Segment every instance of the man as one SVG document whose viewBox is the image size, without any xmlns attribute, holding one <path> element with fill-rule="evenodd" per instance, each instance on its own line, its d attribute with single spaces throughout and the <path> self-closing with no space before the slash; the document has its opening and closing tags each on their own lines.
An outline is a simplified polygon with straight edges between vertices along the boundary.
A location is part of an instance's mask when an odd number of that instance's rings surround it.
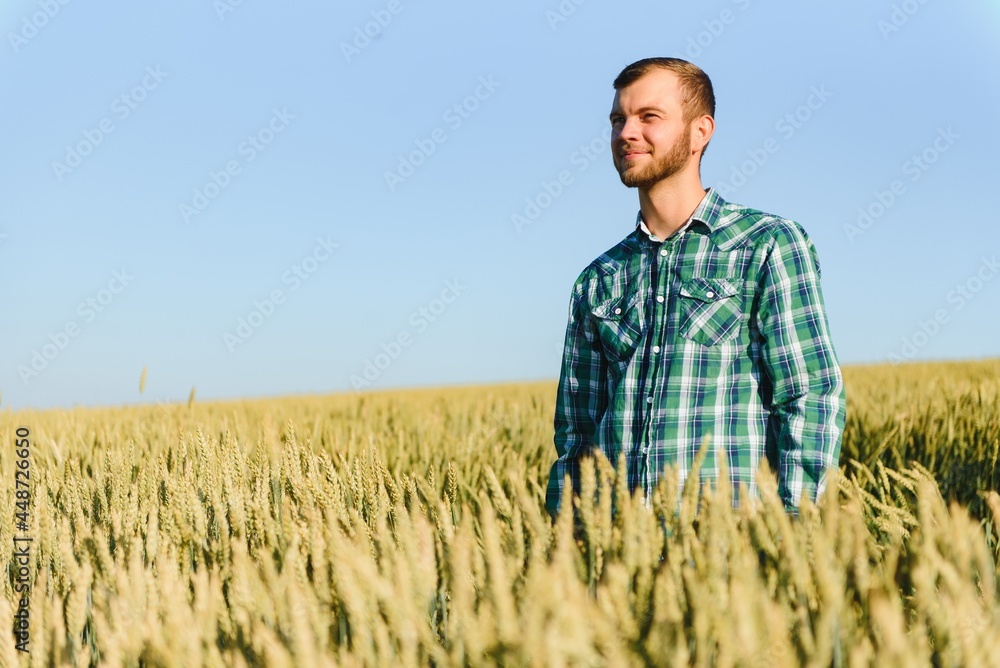
<svg viewBox="0 0 1000 668">
<path fill-rule="evenodd" d="M 745 483 L 752 499 L 757 497 L 756 474 L 765 458 L 778 476 L 778 491 L 788 511 L 795 513 L 803 493 L 813 500 L 825 489 L 828 470 L 838 465 L 845 414 L 845 387 L 830 337 L 820 285 L 820 269 L 816 250 L 803 228 L 793 221 L 728 202 L 700 182 L 699 164 L 714 131 L 715 98 L 710 80 L 699 67 L 678 58 L 650 58 L 628 65 L 614 81 L 615 96 L 610 116 L 612 158 L 624 185 L 638 189 L 640 210 L 634 231 L 588 266 L 573 285 L 554 422 L 557 459 L 551 470 L 545 504 L 553 518 L 570 497 L 562 493 L 567 474 L 579 493 L 579 459 L 599 450 L 614 464 L 625 454 L 629 487 L 650 496 L 666 466 L 672 464 L 682 485 L 704 437 L 711 436 L 711 446 L 701 470 L 701 480 L 732 484 L 734 505 L 739 503 L 739 484 Z M 727 457 L 729 481 L 718 481 L 720 451 Z"/>
</svg>

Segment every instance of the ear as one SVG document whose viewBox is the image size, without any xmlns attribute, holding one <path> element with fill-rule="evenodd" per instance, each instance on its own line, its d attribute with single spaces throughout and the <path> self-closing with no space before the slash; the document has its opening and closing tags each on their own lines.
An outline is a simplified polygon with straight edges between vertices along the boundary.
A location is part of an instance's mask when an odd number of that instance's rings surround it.
<svg viewBox="0 0 1000 668">
<path fill-rule="evenodd" d="M 709 142 L 713 135 L 715 129 L 714 118 L 709 115 L 705 115 L 692 120 L 691 133 L 692 150 L 697 151 L 701 151 Z"/>
</svg>

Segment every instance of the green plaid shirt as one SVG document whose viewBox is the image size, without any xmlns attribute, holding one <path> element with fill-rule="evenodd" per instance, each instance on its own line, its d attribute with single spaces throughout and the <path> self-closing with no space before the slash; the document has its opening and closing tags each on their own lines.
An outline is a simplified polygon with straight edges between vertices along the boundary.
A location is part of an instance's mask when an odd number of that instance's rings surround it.
<svg viewBox="0 0 1000 668">
<path fill-rule="evenodd" d="M 673 465 L 682 485 L 705 435 L 711 435 L 711 449 L 701 471 L 701 482 L 718 479 L 718 450 L 725 451 L 735 506 L 739 501 L 739 483 L 745 483 L 752 499 L 757 497 L 755 475 L 764 457 L 778 475 L 779 493 L 787 508 L 795 510 L 803 492 L 813 500 L 824 490 L 827 471 L 838 464 L 845 413 L 845 386 L 829 333 L 820 286 L 820 267 L 815 248 L 803 228 L 793 221 L 727 202 L 711 188 L 683 228 L 663 241 L 650 234 L 639 216 L 635 230 L 582 271 L 573 288 L 554 419 L 557 459 L 551 469 L 546 498 L 548 513 L 557 515 L 567 473 L 579 493 L 579 458 L 598 449 L 616 465 L 620 454 L 625 453 L 629 488 L 650 493 L 667 465 Z"/>
</svg>

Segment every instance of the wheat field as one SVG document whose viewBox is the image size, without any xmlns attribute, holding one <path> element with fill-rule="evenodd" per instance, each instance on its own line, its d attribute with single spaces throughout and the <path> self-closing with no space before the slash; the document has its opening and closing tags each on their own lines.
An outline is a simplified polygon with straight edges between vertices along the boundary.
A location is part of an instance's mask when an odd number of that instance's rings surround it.
<svg viewBox="0 0 1000 668">
<path fill-rule="evenodd" d="M 472 665 L 577 666 L 1000 666 L 1000 603 L 997 592 L 1000 509 L 1000 359 L 976 362 L 846 368 L 848 408 L 840 477 L 817 506 L 806 504 L 797 519 L 784 514 L 772 481 L 759 504 L 733 509 L 726 489 L 678 489 L 668 470 L 648 509 L 623 490 L 613 461 L 588 465 L 577 526 L 568 512 L 553 526 L 544 510 L 544 491 L 551 460 L 555 382 L 98 409 L 5 412 L 0 430 L 0 539 L 8 565 L 0 605 L 0 666 L 431 666 Z M 29 430 L 30 501 L 20 529 L 17 481 L 20 428 Z M 30 537 L 30 567 L 21 571 L 15 552 L 18 537 Z M 28 652 L 17 651 L 17 615 L 27 615 Z M 24 612 L 19 609 L 21 582 L 30 584 Z"/>
</svg>

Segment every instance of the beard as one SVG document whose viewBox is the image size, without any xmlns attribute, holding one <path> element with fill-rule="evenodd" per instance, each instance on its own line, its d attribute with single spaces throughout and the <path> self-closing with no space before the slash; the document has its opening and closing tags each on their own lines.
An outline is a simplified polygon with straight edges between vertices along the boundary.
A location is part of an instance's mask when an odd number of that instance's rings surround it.
<svg viewBox="0 0 1000 668">
<path fill-rule="evenodd" d="M 654 158 L 650 163 L 641 168 L 637 167 L 626 168 L 623 158 L 616 155 L 614 161 L 622 182 L 627 187 L 635 187 L 647 189 L 659 182 L 672 176 L 682 170 L 686 165 L 689 157 L 690 147 L 691 128 L 689 124 L 683 136 L 678 139 L 666 154 L 658 158 Z"/>
</svg>

